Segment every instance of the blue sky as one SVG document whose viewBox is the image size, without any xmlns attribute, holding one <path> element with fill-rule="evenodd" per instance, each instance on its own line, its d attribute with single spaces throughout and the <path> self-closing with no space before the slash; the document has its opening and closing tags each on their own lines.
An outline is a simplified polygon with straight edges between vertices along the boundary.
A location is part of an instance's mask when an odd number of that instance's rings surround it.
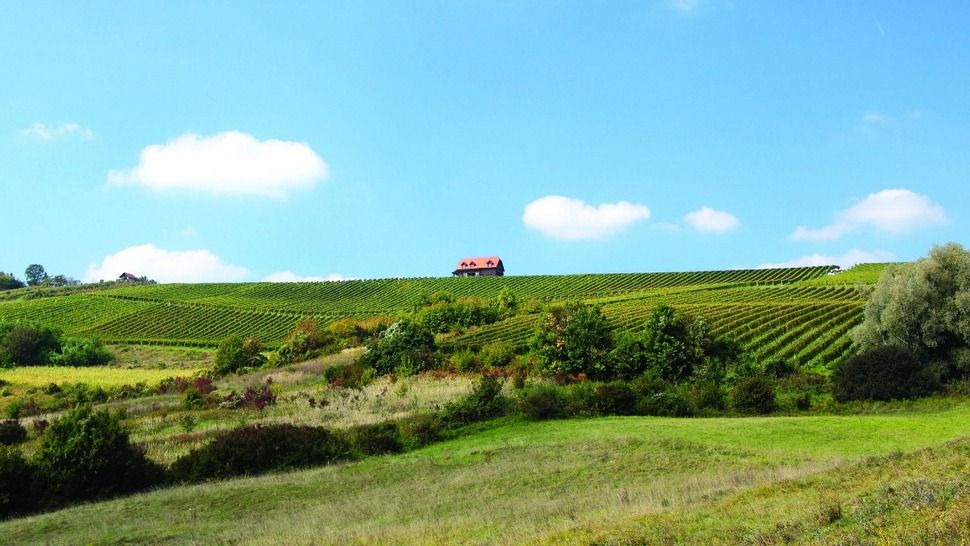
<svg viewBox="0 0 970 546">
<path fill-rule="evenodd" d="M 4 76 L 0 90 L 0 224 L 4 234 L 0 269 L 21 275 L 30 262 L 82 279 L 110 278 L 125 270 L 167 281 L 445 276 L 463 255 L 501 255 L 509 274 L 728 269 L 766 265 L 915 259 L 939 242 L 968 242 L 970 162 L 970 69 L 969 6 L 964 2 L 757 2 L 702 0 L 648 2 L 29 2 L 4 4 L 0 32 Z"/>
</svg>

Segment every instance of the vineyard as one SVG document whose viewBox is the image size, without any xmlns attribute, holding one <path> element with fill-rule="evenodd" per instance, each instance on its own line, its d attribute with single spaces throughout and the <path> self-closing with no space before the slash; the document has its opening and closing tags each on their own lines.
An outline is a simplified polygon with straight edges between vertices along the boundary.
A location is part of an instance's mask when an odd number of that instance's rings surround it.
<svg viewBox="0 0 970 546">
<path fill-rule="evenodd" d="M 340 318 L 362 318 L 406 312 L 437 293 L 446 293 L 457 299 L 472 298 L 491 301 L 506 290 L 534 311 L 547 302 L 582 299 L 599 305 L 616 328 L 638 328 L 657 304 L 667 303 L 708 321 L 717 334 L 729 336 L 763 357 L 786 357 L 800 363 L 824 367 L 840 360 L 849 348 L 849 330 L 861 320 L 866 287 L 875 282 L 884 265 L 867 264 L 836 274 L 831 266 L 797 268 L 671 273 L 651 273 L 457 278 L 387 279 L 313 283 L 270 283 L 123 285 L 43 294 L 10 290 L 0 302 L 0 319 L 37 321 L 60 328 L 66 334 L 98 336 L 111 343 L 213 346 L 230 334 L 259 337 L 268 347 L 276 346 L 302 317 L 314 317 L 324 324 Z M 537 316 L 524 312 L 500 322 L 454 335 L 443 342 L 447 348 L 476 347 L 501 340 L 524 348 Z"/>
</svg>

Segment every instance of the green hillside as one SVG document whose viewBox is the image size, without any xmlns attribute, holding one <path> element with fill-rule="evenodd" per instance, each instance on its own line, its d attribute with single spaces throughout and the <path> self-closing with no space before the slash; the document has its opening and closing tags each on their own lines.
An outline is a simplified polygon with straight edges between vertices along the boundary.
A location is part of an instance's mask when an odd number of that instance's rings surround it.
<svg viewBox="0 0 970 546">
<path fill-rule="evenodd" d="M 117 285 L 70 290 L 22 290 L 8 292 L 0 302 L 0 319 L 38 321 L 58 327 L 68 334 L 94 335 L 114 343 L 213 346 L 230 334 L 259 337 L 269 347 L 277 345 L 302 317 L 311 316 L 324 323 L 340 318 L 365 318 L 378 315 L 391 315 L 411 309 L 426 297 L 443 292 L 458 298 L 494 299 L 506 288 L 522 302 L 546 302 L 577 299 L 601 304 L 607 317 L 619 328 L 636 328 L 657 304 L 668 303 L 711 322 L 716 333 L 734 338 L 763 357 L 787 357 L 801 364 L 830 364 L 843 358 L 849 345 L 848 331 L 860 321 L 864 298 L 859 286 L 875 282 L 883 264 L 869 264 L 834 274 L 831 266 L 799 268 L 670 273 L 605 274 L 460 278 L 390 279 L 313 283 L 277 283 Z M 477 346 L 501 339 L 523 347 L 536 316 L 522 313 L 497 323 L 449 337 L 444 344 L 453 348 Z"/>
<path fill-rule="evenodd" d="M 952 407 L 881 415 L 691 419 L 636 417 L 510 423 L 402 455 L 375 457 L 356 463 L 160 490 L 0 523 L 0 532 L 7 542 L 19 544 L 517 544 L 530 543 L 571 544 L 777 544 L 792 543 L 891 544 L 892 540 L 875 541 L 872 532 L 889 531 L 892 525 L 917 524 L 905 536 L 918 537 L 924 520 L 933 521 L 952 498 L 965 502 L 966 440 L 949 443 L 970 433 L 970 408 L 964 403 Z M 951 543 L 966 527 L 913 544 Z M 841 510 L 838 518 L 820 518 L 831 505 Z"/>
</svg>

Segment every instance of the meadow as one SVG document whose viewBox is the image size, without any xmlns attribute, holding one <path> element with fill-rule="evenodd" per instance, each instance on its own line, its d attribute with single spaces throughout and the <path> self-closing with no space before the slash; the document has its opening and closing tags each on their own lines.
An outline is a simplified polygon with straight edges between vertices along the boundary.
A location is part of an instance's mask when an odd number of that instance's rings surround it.
<svg viewBox="0 0 970 546">
<path fill-rule="evenodd" d="M 965 402 L 878 415 L 747 418 L 681 419 L 637 417 L 494 423 L 473 434 L 402 455 L 376 457 L 343 465 L 162 490 L 1 523 L 3 537 L 17 543 L 75 544 L 79 543 L 414 544 L 457 543 L 765 543 L 782 542 L 783 536 L 813 542 L 854 535 L 873 542 L 892 528 L 870 525 L 875 515 L 895 525 L 911 525 L 931 509 L 939 512 L 951 502 L 966 502 L 967 441 L 957 439 L 970 435 L 970 407 Z M 952 532 L 966 537 L 966 520 Z"/>
</svg>

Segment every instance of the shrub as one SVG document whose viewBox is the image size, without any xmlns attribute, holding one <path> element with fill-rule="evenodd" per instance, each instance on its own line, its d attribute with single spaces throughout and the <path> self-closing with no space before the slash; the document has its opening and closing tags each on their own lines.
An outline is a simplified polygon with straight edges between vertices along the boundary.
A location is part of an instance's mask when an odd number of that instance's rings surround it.
<svg viewBox="0 0 970 546">
<path fill-rule="evenodd" d="M 833 374 L 833 395 L 840 402 L 852 400 L 887 400 L 919 397 L 939 391 L 941 387 L 929 369 L 921 364 L 910 350 L 902 346 L 881 346 L 854 356 L 844 362 Z"/>
<path fill-rule="evenodd" d="M 334 387 L 343 388 L 359 389 L 367 385 L 373 379 L 373 370 L 355 362 L 350 364 L 340 364 L 329 367 L 324 370 L 324 377 L 328 384 Z"/>
<path fill-rule="evenodd" d="M 0 422 L 0 445 L 13 445 L 22 442 L 26 439 L 27 433 L 26 429 L 16 420 L 4 420 Z"/>
<path fill-rule="evenodd" d="M 651 374 L 647 374 L 631 382 L 631 386 L 638 398 L 636 414 L 675 417 L 685 417 L 694 414 L 690 399 L 690 387 L 686 385 L 673 385 Z"/>
<path fill-rule="evenodd" d="M 714 382 L 702 382 L 694 383 L 691 387 L 689 400 L 693 414 L 697 414 L 723 411 L 726 407 L 726 399 L 724 391 L 721 386 Z"/>
<path fill-rule="evenodd" d="M 400 372 L 407 374 L 430 369 L 437 364 L 436 346 L 433 334 L 425 327 L 419 323 L 403 320 L 396 323 L 383 332 L 379 338 L 370 344 L 366 353 L 360 357 L 359 361 L 362 365 L 374 368 L 378 374 L 386 374 Z"/>
<path fill-rule="evenodd" d="M 450 403 L 445 406 L 443 419 L 450 426 L 459 426 L 495 418 L 505 414 L 509 406 L 509 401 L 502 393 L 502 383 L 497 377 L 484 375 L 475 383 L 469 394 Z"/>
<path fill-rule="evenodd" d="M 122 428 L 120 415 L 110 414 L 105 410 L 93 411 L 90 406 L 80 406 L 49 425 L 44 431 L 41 437 L 38 465 L 49 484 L 49 492 L 55 504 L 80 500 L 105 497 L 127 492 L 136 491 L 162 481 L 162 471 L 158 466 L 146 459 L 143 453 L 129 442 L 127 433 Z"/>
<path fill-rule="evenodd" d="M 52 357 L 60 348 L 60 334 L 55 330 L 44 326 L 32 324 L 16 324 L 7 329 L 0 342 L 0 363 L 7 365 L 13 364 L 24 365 L 45 365 L 50 363 Z"/>
<path fill-rule="evenodd" d="M 763 372 L 766 376 L 781 379 L 789 376 L 793 374 L 797 371 L 796 367 L 786 360 L 781 358 L 768 360 L 764 365 Z"/>
<path fill-rule="evenodd" d="M 248 386 L 241 396 L 232 392 L 225 397 L 220 405 L 221 407 L 231 409 L 246 408 L 258 410 L 263 410 L 265 407 L 275 405 L 276 401 L 276 395 L 271 386 L 271 379 L 267 379 L 267 383 L 258 387 Z"/>
<path fill-rule="evenodd" d="M 27 461 L 17 449 L 0 446 L 0 519 L 32 512 L 37 508 L 37 479 L 36 468 Z"/>
<path fill-rule="evenodd" d="M 261 353 L 261 346 L 257 338 L 252 337 L 244 339 L 239 336 L 234 335 L 227 338 L 220 343 L 215 357 L 214 370 L 215 374 L 220 376 L 235 373 L 247 367 L 259 367 L 266 363 L 266 358 Z"/>
<path fill-rule="evenodd" d="M 477 355 L 469 349 L 463 349 L 452 354 L 449 360 L 452 367 L 458 372 L 463 373 L 475 371 L 480 368 L 482 363 Z"/>
<path fill-rule="evenodd" d="M 638 398 L 635 392 L 628 383 L 620 381 L 596 384 L 590 387 L 585 407 L 593 414 L 598 415 L 631 415 L 636 414 Z M 580 390 L 573 390 L 578 394 Z"/>
<path fill-rule="evenodd" d="M 295 328 L 286 338 L 277 351 L 277 364 L 279 365 L 306 360 L 322 354 L 337 352 L 340 348 L 340 343 L 334 335 L 321 327 L 316 319 L 306 318 L 298 323 Z"/>
<path fill-rule="evenodd" d="M 540 420 L 560 418 L 569 416 L 566 408 L 568 400 L 559 387 L 548 385 L 536 385 L 531 387 L 527 387 L 520 391 L 518 402 L 519 409 L 528 419 Z"/>
<path fill-rule="evenodd" d="M 442 425 L 440 420 L 436 415 L 430 414 L 417 414 L 404 419 L 398 422 L 398 426 L 402 443 L 408 451 L 426 445 L 439 439 L 442 433 Z"/>
<path fill-rule="evenodd" d="M 85 366 L 93 366 L 105 364 L 113 360 L 114 355 L 105 348 L 103 342 L 95 338 L 69 337 L 62 340 L 60 353 L 51 356 L 51 363 L 56 365 L 80 367 Z"/>
<path fill-rule="evenodd" d="M 348 459 L 352 456 L 351 446 L 343 437 L 334 434 L 324 428 L 301 425 L 280 424 L 276 425 L 249 425 L 221 433 L 209 444 L 193 451 L 175 461 L 170 470 L 172 476 L 178 481 L 195 482 L 256 474 L 270 471 L 327 464 Z"/>
<path fill-rule="evenodd" d="M 696 367 L 703 363 L 705 356 L 714 343 L 707 323 L 682 313 L 667 305 L 662 305 L 654 309 L 644 326 L 641 338 L 646 355 L 647 367 L 662 378 L 673 381 L 683 380 L 691 375 Z"/>
<path fill-rule="evenodd" d="M 487 344 L 480 350 L 480 357 L 482 365 L 487 369 L 502 368 L 507 366 L 515 360 L 516 356 L 515 348 L 513 344 L 505 341 L 498 341 Z"/>
<path fill-rule="evenodd" d="M 756 414 L 766 414 L 777 410 L 777 402 L 773 382 L 768 378 L 762 375 L 753 375 L 742 380 L 735 387 L 732 393 L 733 408 L 741 413 Z"/>
<path fill-rule="evenodd" d="M 353 448 L 362 455 L 378 455 L 390 453 L 400 453 L 405 449 L 401 439 L 401 435 L 397 424 L 387 422 L 357 426 L 348 431 L 348 439 Z"/>
</svg>

